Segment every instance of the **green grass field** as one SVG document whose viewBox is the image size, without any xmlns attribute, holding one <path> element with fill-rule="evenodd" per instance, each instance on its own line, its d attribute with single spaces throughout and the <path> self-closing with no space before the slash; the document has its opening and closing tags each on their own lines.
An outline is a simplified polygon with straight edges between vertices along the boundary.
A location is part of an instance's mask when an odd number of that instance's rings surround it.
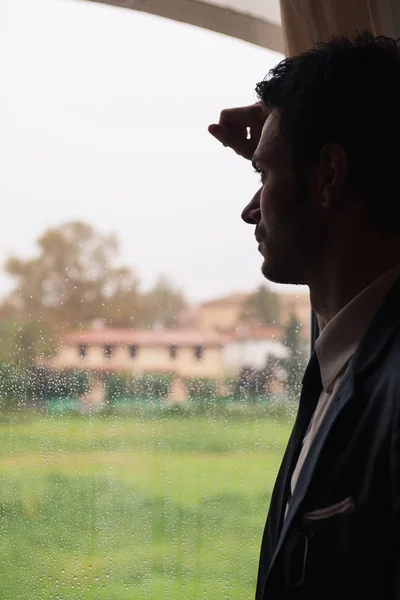
<svg viewBox="0 0 400 600">
<path fill-rule="evenodd" d="M 6 600 L 245 600 L 253 598 L 261 536 L 274 480 L 290 429 L 288 421 L 271 417 L 247 418 L 234 416 L 140 417 L 118 415 L 98 417 L 19 415 L 0 424 L 0 599 Z"/>
</svg>

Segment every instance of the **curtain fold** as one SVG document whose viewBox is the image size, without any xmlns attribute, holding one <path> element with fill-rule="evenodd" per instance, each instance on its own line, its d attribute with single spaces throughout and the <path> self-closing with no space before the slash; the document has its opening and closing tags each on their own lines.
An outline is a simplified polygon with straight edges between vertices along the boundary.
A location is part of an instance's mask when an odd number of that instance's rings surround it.
<svg viewBox="0 0 400 600">
<path fill-rule="evenodd" d="M 400 0 L 280 0 L 281 13 L 285 52 L 287 56 L 295 55 L 310 48 L 318 41 L 328 41 L 333 34 L 345 34 L 353 38 L 358 31 L 368 29 L 375 35 L 386 35 L 392 37 L 400 37 Z"/>
</svg>

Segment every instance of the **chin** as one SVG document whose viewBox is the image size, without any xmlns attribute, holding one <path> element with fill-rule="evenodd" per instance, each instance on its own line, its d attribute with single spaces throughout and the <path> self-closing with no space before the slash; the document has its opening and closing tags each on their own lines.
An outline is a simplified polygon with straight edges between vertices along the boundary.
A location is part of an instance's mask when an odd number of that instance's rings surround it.
<svg viewBox="0 0 400 600">
<path fill-rule="evenodd" d="M 279 262 L 264 258 L 261 270 L 265 278 L 272 282 L 282 284 L 302 285 L 305 284 L 304 278 L 294 267 L 294 261 L 290 261 L 290 267 L 288 262 L 281 261 Z"/>
</svg>

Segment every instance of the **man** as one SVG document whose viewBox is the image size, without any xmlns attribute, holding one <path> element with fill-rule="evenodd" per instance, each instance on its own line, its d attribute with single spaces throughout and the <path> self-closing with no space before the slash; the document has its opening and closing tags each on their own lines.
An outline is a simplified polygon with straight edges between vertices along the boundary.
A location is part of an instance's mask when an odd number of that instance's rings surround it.
<svg viewBox="0 0 400 600">
<path fill-rule="evenodd" d="M 222 111 L 220 124 L 210 126 L 210 133 L 244 157 L 250 159 L 261 178 L 261 187 L 243 211 L 242 219 L 255 227 L 255 235 L 263 260 L 262 273 L 273 282 L 309 285 L 312 305 L 323 328 L 304 376 L 298 414 L 273 491 L 261 552 L 256 599 L 284 599 L 323 600 L 350 598 L 400 599 L 400 139 L 400 44 L 389 38 L 374 38 L 365 32 L 352 41 L 339 37 L 306 53 L 282 61 L 257 88 L 260 102 L 252 107 Z"/>
</svg>

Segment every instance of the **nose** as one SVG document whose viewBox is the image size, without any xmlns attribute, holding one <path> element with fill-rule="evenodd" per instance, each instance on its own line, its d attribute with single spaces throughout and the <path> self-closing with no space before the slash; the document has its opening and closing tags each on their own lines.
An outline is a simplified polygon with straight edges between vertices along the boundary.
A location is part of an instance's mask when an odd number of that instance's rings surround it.
<svg viewBox="0 0 400 600">
<path fill-rule="evenodd" d="M 253 224 L 257 225 L 261 219 L 260 204 L 260 200 L 262 188 L 260 188 L 246 207 L 242 211 L 241 217 L 245 222 L 249 224 Z"/>
</svg>

